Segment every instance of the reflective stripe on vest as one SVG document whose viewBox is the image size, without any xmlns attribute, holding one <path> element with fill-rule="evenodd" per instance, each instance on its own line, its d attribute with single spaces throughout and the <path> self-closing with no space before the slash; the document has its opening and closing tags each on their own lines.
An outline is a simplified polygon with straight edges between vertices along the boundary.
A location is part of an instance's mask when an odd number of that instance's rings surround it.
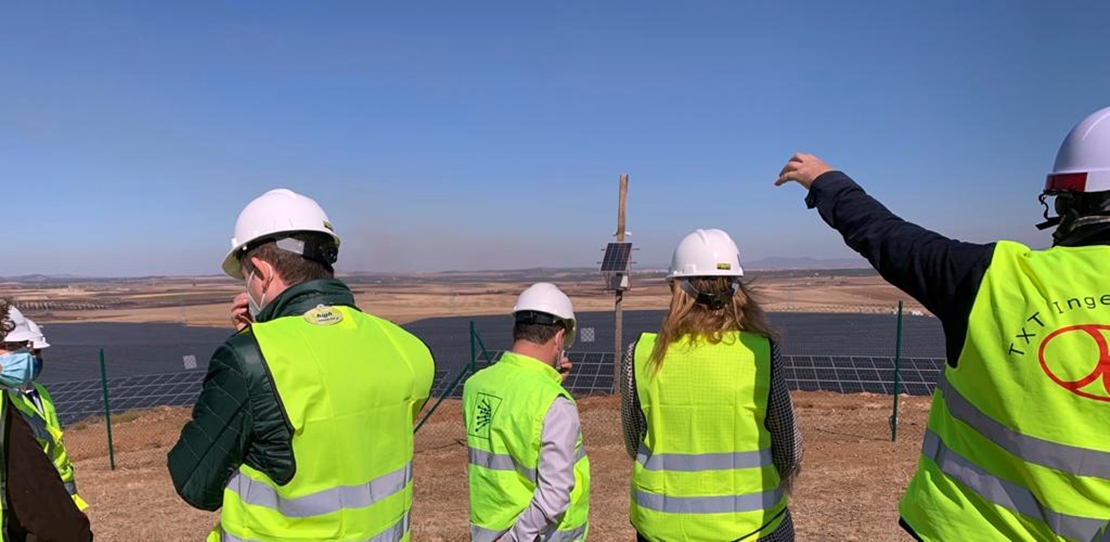
<svg viewBox="0 0 1110 542">
<path fill-rule="evenodd" d="M 584 525 L 575 529 L 563 531 L 551 529 L 542 534 L 539 539 L 545 542 L 572 542 L 585 536 L 586 532 L 586 526 Z M 471 542 L 493 542 L 501 538 L 509 529 L 497 531 L 487 529 L 471 524 L 470 526 Z"/>
<path fill-rule="evenodd" d="M 943 473 L 971 489 L 990 502 L 1014 512 L 1045 522 L 1059 536 L 1082 540 L 1092 540 L 1106 524 L 1106 520 L 1073 516 L 1049 510 L 1039 502 L 1031 491 L 1017 484 L 995 477 L 949 448 L 942 441 L 933 431 L 927 430 L 925 435 L 922 454 L 933 459 Z"/>
<path fill-rule="evenodd" d="M 781 486 L 768 491 L 739 495 L 735 495 L 700 497 L 677 497 L 636 490 L 634 496 L 636 504 L 642 507 L 662 512 L 684 514 L 708 514 L 749 512 L 770 509 L 779 504 L 783 497 Z"/>
<path fill-rule="evenodd" d="M 1040 465 L 1078 476 L 1086 476 L 1110 479 L 1110 453 L 1057 443 L 1022 434 L 1007 427 L 988 416 L 973 405 L 961 394 L 949 384 L 946 376 L 943 372 L 937 386 L 942 391 L 945 404 L 953 417 L 965 423 L 996 444 L 1024 461 Z"/>
<path fill-rule="evenodd" d="M 402 539 L 408 532 L 410 528 L 410 514 L 406 512 L 398 522 L 383 532 L 365 541 L 366 542 L 394 542 Z M 222 542 L 263 542 L 265 541 L 242 538 L 223 531 L 218 539 Z"/>
<path fill-rule="evenodd" d="M 237 471 L 226 486 L 228 490 L 238 495 L 244 503 L 273 509 L 288 517 L 308 517 L 336 512 L 346 508 L 362 508 L 370 506 L 403 490 L 412 479 L 412 465 L 411 460 L 405 467 L 374 479 L 364 485 L 336 487 L 293 499 L 284 499 L 269 485 L 250 478 Z"/>
<path fill-rule="evenodd" d="M 772 455 L 770 449 L 743 452 L 727 453 L 683 454 L 674 453 L 662 454 L 652 454 L 645 444 L 641 443 L 638 450 L 636 461 L 646 470 L 655 471 L 667 470 L 672 471 L 691 472 L 760 467 L 772 464 Z"/>
<path fill-rule="evenodd" d="M 53 439 L 53 445 L 46 451 L 57 469 L 63 481 L 69 486 L 74 481 L 74 470 L 63 441 L 63 432 L 57 416 L 56 407 L 52 398 L 46 387 L 36 382 L 33 386 L 38 399 L 38 403 L 31 402 L 35 407 L 36 412 L 40 413 Z M 75 485 L 70 495 L 76 495 Z M 25 392 L 23 396 L 31 399 Z"/>
<path fill-rule="evenodd" d="M 38 415 L 29 413 L 22 410 L 17 407 L 17 409 L 30 427 L 34 436 L 40 443 L 44 447 L 44 451 L 48 457 L 53 458 L 56 444 L 46 424 L 45 420 Z"/>
<path fill-rule="evenodd" d="M 510 456 L 505 454 L 499 454 L 472 447 L 468 447 L 469 464 L 493 470 L 508 471 L 515 471 L 520 475 L 534 484 L 536 483 L 538 476 L 536 471 L 518 463 Z M 585 451 L 583 447 L 577 447 L 574 461 L 576 462 L 585 457 Z M 581 434 L 579 434 L 579 440 L 581 440 Z"/>
</svg>

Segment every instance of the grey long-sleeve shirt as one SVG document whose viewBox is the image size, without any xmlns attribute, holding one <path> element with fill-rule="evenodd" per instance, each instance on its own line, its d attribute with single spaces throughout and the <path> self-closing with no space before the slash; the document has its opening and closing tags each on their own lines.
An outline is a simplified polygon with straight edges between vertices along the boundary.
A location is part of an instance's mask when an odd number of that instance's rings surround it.
<svg viewBox="0 0 1110 542">
<path fill-rule="evenodd" d="M 537 484 L 531 503 L 518 517 L 512 528 L 500 539 L 504 542 L 531 542 L 538 539 L 545 533 L 554 529 L 561 521 L 569 506 L 571 492 L 575 485 L 574 466 L 576 462 L 576 445 L 580 432 L 580 421 L 576 406 L 569 400 L 559 396 L 552 404 L 545 416 L 541 432 L 541 445 L 537 468 Z"/>
</svg>

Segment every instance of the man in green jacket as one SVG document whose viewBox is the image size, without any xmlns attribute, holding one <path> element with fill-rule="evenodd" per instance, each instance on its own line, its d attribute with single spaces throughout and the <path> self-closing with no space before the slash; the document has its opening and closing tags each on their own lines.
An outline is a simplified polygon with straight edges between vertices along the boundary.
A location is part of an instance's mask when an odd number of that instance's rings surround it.
<svg viewBox="0 0 1110 542">
<path fill-rule="evenodd" d="M 177 492 L 192 506 L 210 511 L 222 508 L 220 521 L 208 540 L 409 540 L 412 489 L 413 420 L 428 398 L 435 368 L 431 352 L 421 340 L 392 323 L 359 311 L 349 288 L 333 276 L 340 242 L 323 210 L 311 199 L 282 188 L 257 197 L 241 212 L 223 269 L 229 276 L 246 280 L 246 293 L 238 295 L 231 311 L 239 331 L 215 351 L 192 417 L 169 455 L 169 469 Z"/>
</svg>

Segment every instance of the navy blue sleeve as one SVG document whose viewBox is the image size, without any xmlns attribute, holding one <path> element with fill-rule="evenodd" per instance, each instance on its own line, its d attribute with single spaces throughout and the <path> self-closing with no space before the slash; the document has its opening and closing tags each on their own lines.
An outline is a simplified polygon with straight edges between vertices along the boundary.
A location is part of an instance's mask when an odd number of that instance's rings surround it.
<svg viewBox="0 0 1110 542">
<path fill-rule="evenodd" d="M 915 299 L 940 319 L 945 331 L 948 363 L 954 367 L 966 337 L 968 320 L 978 289 L 993 256 L 995 244 L 974 244 L 951 239 L 901 219 L 872 197 L 842 171 L 831 171 L 820 176 L 813 183 L 806 199 L 808 208 L 817 208 L 822 219 L 842 235 L 846 244 L 869 261 L 884 279 Z"/>
</svg>

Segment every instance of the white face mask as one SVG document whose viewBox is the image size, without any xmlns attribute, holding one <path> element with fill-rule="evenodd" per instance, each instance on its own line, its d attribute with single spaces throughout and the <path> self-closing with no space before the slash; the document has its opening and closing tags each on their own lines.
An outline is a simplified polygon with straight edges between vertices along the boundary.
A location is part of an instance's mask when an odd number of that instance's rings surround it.
<svg viewBox="0 0 1110 542">
<path fill-rule="evenodd" d="M 254 276 L 256 270 L 252 270 L 246 281 L 247 286 L 248 304 L 248 310 L 251 316 L 252 320 L 256 318 L 261 311 L 264 305 L 267 293 L 263 292 L 261 300 L 257 303 L 251 294 L 249 287 L 249 282 Z"/>
</svg>

